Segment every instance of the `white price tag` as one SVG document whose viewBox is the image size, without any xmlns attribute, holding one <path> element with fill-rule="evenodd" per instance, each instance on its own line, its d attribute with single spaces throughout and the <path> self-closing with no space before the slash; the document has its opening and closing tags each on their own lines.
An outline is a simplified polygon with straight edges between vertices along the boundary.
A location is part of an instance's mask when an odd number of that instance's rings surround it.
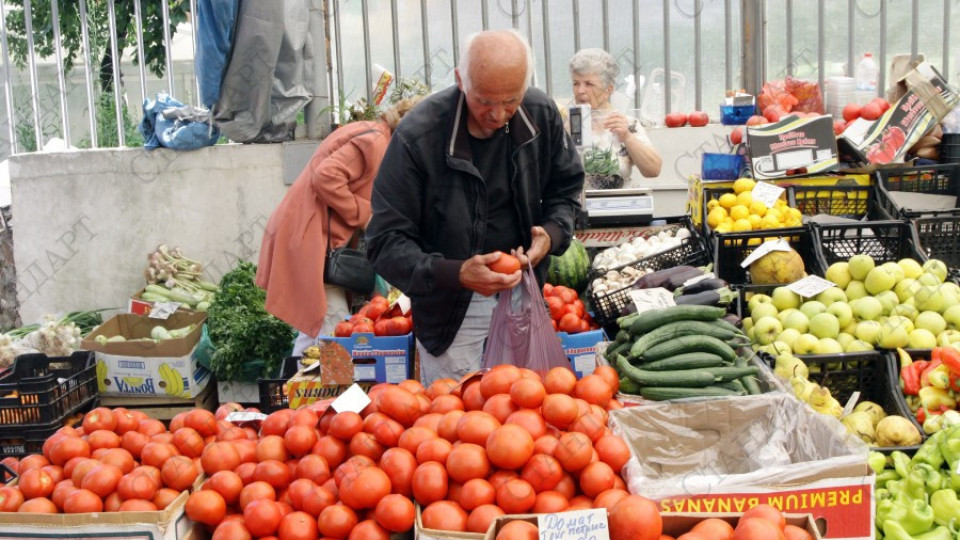
<svg viewBox="0 0 960 540">
<path fill-rule="evenodd" d="M 161 319 L 165 320 L 177 310 L 182 303 L 177 302 L 159 302 L 155 303 L 151 311 L 148 315 L 149 318 Z"/>
<path fill-rule="evenodd" d="M 708 272 L 698 276 L 697 276 L 686 281 L 682 284 L 682 287 L 688 287 L 703 280 L 708 279 L 712 279 L 716 277 L 713 272 Z"/>
<path fill-rule="evenodd" d="M 832 282 L 814 275 L 810 275 L 789 285 L 787 288 L 804 298 L 811 298 L 836 285 Z"/>
<path fill-rule="evenodd" d="M 234 423 L 242 423 L 254 421 L 262 421 L 268 416 L 262 413 L 249 411 L 236 411 L 228 414 L 225 419 L 227 422 Z"/>
<path fill-rule="evenodd" d="M 747 268 L 755 261 L 767 254 L 773 251 L 783 251 L 788 252 L 792 250 L 787 240 L 781 238 L 776 240 L 772 240 L 765 242 L 755 249 L 741 264 L 741 268 Z"/>
<path fill-rule="evenodd" d="M 331 405 L 336 412 L 347 412 L 347 411 L 359 413 L 371 403 L 371 400 L 359 385 L 354 384 L 333 401 Z"/>
<path fill-rule="evenodd" d="M 594 540 L 610 540 L 606 508 L 543 514 L 538 517 L 539 540 L 548 540 L 587 539 Z"/>
<path fill-rule="evenodd" d="M 854 391 L 851 395 L 844 407 L 841 418 L 845 417 L 852 413 L 856 405 L 860 398 L 861 392 L 859 391 Z"/>
<path fill-rule="evenodd" d="M 757 181 L 751 193 L 752 199 L 756 201 L 759 200 L 768 208 L 772 208 L 785 190 L 785 188 L 761 181 Z"/>
<path fill-rule="evenodd" d="M 641 289 L 629 290 L 628 295 L 634 303 L 637 309 L 637 313 L 641 313 L 655 309 L 661 309 L 676 305 L 673 293 L 666 289 L 662 288 Z"/>
<path fill-rule="evenodd" d="M 402 315 L 406 315 L 410 310 L 411 306 L 411 302 L 409 298 L 405 294 L 401 294 L 401 295 L 397 300 L 397 304 L 399 304 Z"/>
</svg>

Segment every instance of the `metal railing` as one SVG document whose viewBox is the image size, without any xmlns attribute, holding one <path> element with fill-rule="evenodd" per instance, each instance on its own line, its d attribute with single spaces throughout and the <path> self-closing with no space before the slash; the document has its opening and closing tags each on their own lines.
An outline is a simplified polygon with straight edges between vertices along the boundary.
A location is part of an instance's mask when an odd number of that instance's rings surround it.
<svg viewBox="0 0 960 540">
<path fill-rule="evenodd" d="M 513 28 L 527 36 L 534 48 L 537 61 L 534 83 L 562 102 L 572 96 L 566 61 L 581 47 L 603 47 L 614 55 L 621 67 L 622 88 L 630 75 L 636 90 L 625 102 L 654 123 L 672 110 L 705 110 L 714 118 L 725 90 L 742 88 L 756 93 L 765 80 L 795 76 L 820 82 L 841 72 L 851 76 L 859 56 L 872 51 L 879 67 L 878 93 L 889 85 L 888 65 L 895 54 L 924 55 L 950 80 L 957 72 L 950 54 L 951 29 L 960 22 L 955 0 L 614 0 L 322 0 L 331 48 L 328 54 L 333 103 L 371 97 L 375 65 L 381 65 L 399 78 L 416 78 L 435 89 L 451 83 L 463 37 L 480 29 Z M 131 122 L 140 118 L 140 103 L 161 88 L 184 103 L 196 103 L 200 85 L 193 73 L 192 54 L 196 49 L 196 0 L 8 0 L 0 10 L 0 53 L 2 57 L 5 121 L 0 156 L 42 148 L 52 136 L 72 145 L 96 147 L 132 144 Z M 174 53 L 174 41 L 189 29 L 191 46 L 182 60 Z M 100 137 L 106 126 L 116 126 L 109 141 Z M 117 91 L 109 92 L 103 81 L 112 80 Z M 127 89 L 138 87 L 136 104 Z"/>
</svg>

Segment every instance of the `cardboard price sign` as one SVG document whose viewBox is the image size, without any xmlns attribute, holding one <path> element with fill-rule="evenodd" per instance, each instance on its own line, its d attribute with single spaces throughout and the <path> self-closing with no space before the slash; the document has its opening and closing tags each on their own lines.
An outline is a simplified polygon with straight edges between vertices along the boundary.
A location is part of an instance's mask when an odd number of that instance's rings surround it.
<svg viewBox="0 0 960 540">
<path fill-rule="evenodd" d="M 745 258 L 741 264 L 741 268 L 747 268 L 755 261 L 767 254 L 773 251 L 782 251 L 787 252 L 791 251 L 791 247 L 786 239 L 781 238 L 776 240 L 772 240 L 765 242 L 755 249 L 749 256 Z"/>
<path fill-rule="evenodd" d="M 675 305 L 674 294 L 665 288 L 652 288 L 650 289 L 638 289 L 629 291 L 628 295 L 634 303 L 637 309 L 637 313 L 641 313 L 655 309 L 661 309 Z"/>
<path fill-rule="evenodd" d="M 539 540 L 610 540 L 606 509 L 601 508 L 548 514 L 542 515 L 538 518 Z"/>
<path fill-rule="evenodd" d="M 152 318 L 166 320 L 178 309 L 181 304 L 178 302 L 159 302 L 154 304 L 153 308 L 148 315 L 149 318 Z"/>
<path fill-rule="evenodd" d="M 785 188 L 764 182 L 758 181 L 751 192 L 752 199 L 756 201 L 760 201 L 768 208 L 772 208 L 785 190 Z"/>
<path fill-rule="evenodd" d="M 835 286 L 833 282 L 827 280 L 814 275 L 810 275 L 789 285 L 787 288 L 793 292 L 804 298 L 811 298 Z"/>
</svg>

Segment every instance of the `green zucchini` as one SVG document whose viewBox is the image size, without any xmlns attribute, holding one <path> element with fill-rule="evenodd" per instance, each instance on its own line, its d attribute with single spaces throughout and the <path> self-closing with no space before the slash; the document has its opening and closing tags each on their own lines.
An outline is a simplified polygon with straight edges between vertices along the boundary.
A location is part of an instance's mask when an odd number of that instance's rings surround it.
<svg viewBox="0 0 960 540">
<path fill-rule="evenodd" d="M 618 317 L 617 322 L 618 326 L 623 329 L 629 329 L 630 325 L 639 317 L 639 313 L 633 313 L 619 318 Z"/>
<path fill-rule="evenodd" d="M 667 387 L 644 387 L 639 390 L 639 395 L 646 399 L 657 401 L 661 401 L 688 398 L 707 397 L 719 397 L 736 396 L 738 392 L 717 386 L 710 386 L 701 388 Z"/>
<path fill-rule="evenodd" d="M 754 376 L 758 374 L 759 370 L 756 366 L 732 366 L 728 367 L 703 368 L 704 370 L 712 374 L 717 378 L 718 382 L 729 382 L 747 376 Z"/>
<path fill-rule="evenodd" d="M 649 332 L 654 329 L 672 322 L 683 321 L 709 321 L 719 319 L 727 312 L 724 308 L 712 306 L 686 305 L 679 305 L 657 310 L 651 310 L 641 313 L 630 326 L 630 333 L 635 336 Z"/>
<path fill-rule="evenodd" d="M 626 354 L 630 351 L 631 343 L 629 342 L 625 343 L 614 343 L 610 344 L 604 352 L 604 356 L 609 362 L 613 363 L 615 361 L 617 354 Z"/>
<path fill-rule="evenodd" d="M 679 387 L 706 387 L 716 382 L 716 377 L 707 371 L 694 369 L 686 370 L 660 371 L 649 371 L 634 367 L 622 356 L 617 359 L 618 371 L 643 387 L 656 386 Z"/>
<path fill-rule="evenodd" d="M 691 369 L 715 367 L 725 366 L 726 362 L 719 356 L 714 354 L 698 352 L 686 353 L 642 364 L 643 369 L 651 371 L 657 371 L 683 369 Z"/>
<path fill-rule="evenodd" d="M 749 395 L 759 395 L 763 393 L 762 389 L 759 383 L 759 379 L 758 375 L 750 375 L 739 378 L 739 381 L 743 384 Z M 747 366 L 750 364 L 745 358 L 739 357 L 735 360 L 735 365 L 741 367 Z"/>
<path fill-rule="evenodd" d="M 637 394 L 641 388 L 639 384 L 629 378 L 629 377 L 624 376 L 620 378 L 619 391 L 620 393 L 631 394 Z"/>
<path fill-rule="evenodd" d="M 644 335 L 635 341 L 630 350 L 630 357 L 640 358 L 646 350 L 656 345 L 679 337 L 691 335 L 702 335 L 714 337 L 723 341 L 733 339 L 738 335 L 728 330 L 720 328 L 710 323 L 701 321 L 678 321 L 666 324 Z"/>
<path fill-rule="evenodd" d="M 659 344 L 646 350 L 641 357 L 646 361 L 659 360 L 680 354 L 691 352 L 703 352 L 715 354 L 730 362 L 735 361 L 736 353 L 732 348 L 722 341 L 710 336 L 690 335 L 676 338 Z"/>
<path fill-rule="evenodd" d="M 624 330 L 621 330 L 616 333 L 615 340 L 618 343 L 625 343 L 630 341 L 630 335 L 628 331 Z"/>
</svg>

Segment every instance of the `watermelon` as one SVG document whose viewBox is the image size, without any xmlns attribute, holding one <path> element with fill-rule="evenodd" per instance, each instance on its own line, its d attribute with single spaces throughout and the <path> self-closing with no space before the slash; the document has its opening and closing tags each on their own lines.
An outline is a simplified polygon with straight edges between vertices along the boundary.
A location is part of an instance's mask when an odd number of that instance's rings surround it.
<svg viewBox="0 0 960 540">
<path fill-rule="evenodd" d="M 583 292 L 587 285 L 590 268 L 590 260 L 584 245 L 578 240 L 574 238 L 565 252 L 560 256 L 550 256 L 548 271 L 546 281 L 553 285 L 562 285 L 575 290 L 579 293 Z"/>
</svg>

